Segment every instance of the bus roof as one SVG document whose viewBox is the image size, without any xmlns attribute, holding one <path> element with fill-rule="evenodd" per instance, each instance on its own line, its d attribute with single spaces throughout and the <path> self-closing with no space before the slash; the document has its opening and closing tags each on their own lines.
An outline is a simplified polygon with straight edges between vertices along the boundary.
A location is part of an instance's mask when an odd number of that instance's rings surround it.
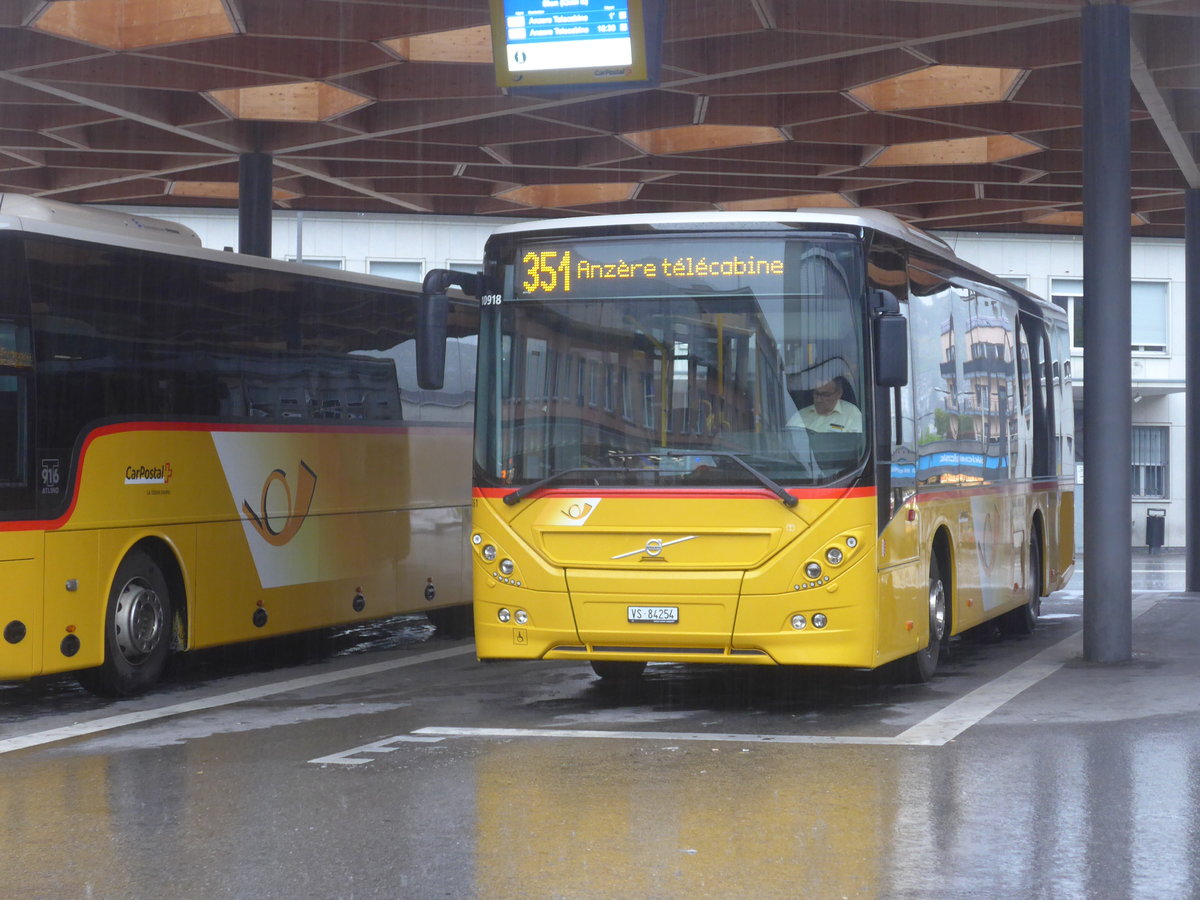
<svg viewBox="0 0 1200 900">
<path fill-rule="evenodd" d="M 226 266 L 273 270 L 309 278 L 352 283 L 390 290 L 398 294 L 414 296 L 421 292 L 421 283 L 382 276 L 323 267 L 248 254 L 205 248 L 198 234 L 190 228 L 172 221 L 12 193 L 0 192 L 0 231 L 21 231 L 129 249 L 135 249 L 210 261 Z M 452 290 L 448 296 L 459 301 L 466 296 L 460 291 Z"/>
<path fill-rule="evenodd" d="M 726 223 L 764 223 L 828 225 L 874 229 L 935 250 L 940 253 L 953 255 L 953 251 L 945 241 L 920 229 L 889 213 L 874 209 L 856 209 L 800 208 L 793 211 L 765 212 L 723 211 L 566 217 L 511 224 L 497 228 L 496 234 L 558 230 L 564 228 L 610 229 L 631 226 L 652 227 L 656 226 L 719 225 Z"/>
<path fill-rule="evenodd" d="M 12 193 L 0 193 L 0 217 L 6 219 L 10 217 L 20 220 L 23 230 L 27 223 L 42 223 L 67 229 L 74 229 L 133 237 L 139 240 L 159 241 L 185 247 L 199 247 L 202 243 L 198 234 L 186 226 L 166 220 Z"/>
</svg>

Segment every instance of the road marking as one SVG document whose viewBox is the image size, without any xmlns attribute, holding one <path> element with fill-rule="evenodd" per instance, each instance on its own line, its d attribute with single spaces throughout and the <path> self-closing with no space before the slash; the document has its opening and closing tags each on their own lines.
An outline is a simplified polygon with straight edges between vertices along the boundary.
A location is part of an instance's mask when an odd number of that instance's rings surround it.
<svg viewBox="0 0 1200 900">
<path fill-rule="evenodd" d="M 369 753 L 388 753 L 400 749 L 396 744 L 409 743 L 438 743 L 442 741 L 442 737 L 411 735 L 398 735 L 326 756 L 308 760 L 312 764 L 359 765 L 373 761 L 371 757 L 359 757 L 358 754 Z"/>
<path fill-rule="evenodd" d="M 399 659 L 353 667 L 336 671 L 279 682 L 159 708 L 135 711 L 39 732 L 0 740 L 0 755 L 34 747 L 92 735 L 106 731 L 179 715 L 257 700 L 262 698 L 351 679 L 365 677 L 411 666 L 474 653 L 474 643 L 467 646 L 450 648 Z"/>
<path fill-rule="evenodd" d="M 416 730 L 413 735 L 471 738 L 548 738 L 629 739 L 700 742 L 718 742 L 829 745 L 943 746 L 1023 692 L 1056 672 L 1068 661 L 1079 656 L 1082 648 L 1082 632 L 1076 632 L 1002 675 L 959 698 L 915 725 L 892 737 L 824 735 L 767 734 L 708 734 L 704 733 L 546 729 L 471 728 L 432 726 Z M 1132 600 L 1132 617 L 1136 619 L 1158 603 L 1166 592 L 1142 592 Z"/>
<path fill-rule="evenodd" d="M 952 702 L 942 709 L 897 736 L 897 741 L 907 744 L 934 746 L 944 745 L 1029 688 L 1053 674 L 1070 660 L 1079 656 L 1082 651 L 1082 630 L 1051 646 L 1020 665 Z M 1132 618 L 1136 619 L 1162 599 L 1158 592 L 1145 592 L 1132 599 Z"/>
<path fill-rule="evenodd" d="M 487 728 L 429 726 L 417 730 L 412 734 L 446 737 L 477 738 L 568 738 L 710 742 L 799 744 L 896 744 L 896 739 L 888 737 L 821 735 L 714 733 L 557 729 Z"/>
</svg>

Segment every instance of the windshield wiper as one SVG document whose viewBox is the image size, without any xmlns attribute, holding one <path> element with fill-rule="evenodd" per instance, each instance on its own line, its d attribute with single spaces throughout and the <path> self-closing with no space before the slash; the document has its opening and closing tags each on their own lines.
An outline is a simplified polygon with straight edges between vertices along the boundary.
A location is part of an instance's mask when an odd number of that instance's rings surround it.
<svg viewBox="0 0 1200 900">
<path fill-rule="evenodd" d="M 503 496 L 504 503 L 508 505 L 514 505 L 531 494 L 549 485 L 570 475 L 585 472 L 590 473 L 611 472 L 628 473 L 630 469 L 623 467 L 575 467 L 555 472 L 540 480 L 517 489 Z"/>
<path fill-rule="evenodd" d="M 691 456 L 725 458 L 732 460 L 754 477 L 757 481 L 778 497 L 789 508 L 797 505 L 798 499 L 764 473 L 747 462 L 737 454 L 726 451 L 699 450 L 682 452 L 676 451 L 645 452 L 620 455 L 615 453 L 614 458 L 627 459 L 643 457 L 685 458 Z"/>
<path fill-rule="evenodd" d="M 798 502 L 798 498 L 788 492 L 780 485 L 764 473 L 748 463 L 737 454 L 717 451 L 703 451 L 701 455 L 731 459 L 743 468 L 764 486 L 778 497 L 788 507 L 794 507 Z"/>
<path fill-rule="evenodd" d="M 556 472 L 540 480 L 521 487 L 503 496 L 503 500 L 506 505 L 514 505 L 526 497 L 547 486 L 574 474 L 585 473 L 614 473 L 629 474 L 635 472 L 651 472 L 662 474 L 661 470 L 651 467 L 632 469 L 628 467 L 574 467 Z M 650 456 L 681 457 L 698 455 L 731 459 L 749 473 L 761 484 L 774 494 L 789 508 L 797 505 L 798 499 L 764 473 L 743 460 L 739 455 L 732 453 L 706 450 L 699 453 L 666 453 L 656 454 L 648 453 L 630 454 L 616 458 L 629 458 Z"/>
</svg>

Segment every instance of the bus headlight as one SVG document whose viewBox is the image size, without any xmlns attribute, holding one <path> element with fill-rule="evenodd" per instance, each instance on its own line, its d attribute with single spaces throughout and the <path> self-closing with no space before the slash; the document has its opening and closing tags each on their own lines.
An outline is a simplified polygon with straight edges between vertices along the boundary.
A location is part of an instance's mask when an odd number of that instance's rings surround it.
<svg viewBox="0 0 1200 900">
<path fill-rule="evenodd" d="M 515 622 L 519 625 L 524 625 L 528 623 L 529 619 L 528 613 L 522 609 L 518 609 L 515 614 Z"/>
<path fill-rule="evenodd" d="M 511 612 L 506 608 L 502 608 L 497 612 L 498 620 L 502 623 L 508 623 L 511 619 Z"/>
<path fill-rule="evenodd" d="M 508 576 L 513 574 L 515 566 L 511 559 L 505 558 L 499 564 L 499 570 L 503 575 Z"/>
<path fill-rule="evenodd" d="M 482 556 L 486 561 L 491 562 L 495 560 L 497 555 L 497 550 L 495 546 L 491 544 L 487 544 L 482 548 L 481 553 Z"/>
<path fill-rule="evenodd" d="M 474 545 L 478 546 L 482 543 L 483 539 L 482 535 L 478 533 L 472 535 L 471 541 Z"/>
<path fill-rule="evenodd" d="M 796 630 L 803 630 L 807 625 L 807 621 L 804 615 L 800 614 L 792 615 L 791 622 L 791 627 Z"/>
<path fill-rule="evenodd" d="M 826 615 L 821 613 L 817 613 L 812 615 L 812 623 L 814 627 L 820 629 L 826 627 L 828 621 Z"/>
<path fill-rule="evenodd" d="M 820 564 L 816 562 L 810 562 L 805 565 L 805 574 L 811 581 L 820 578 L 822 570 Z"/>
<path fill-rule="evenodd" d="M 843 553 L 838 547 L 830 547 L 826 552 L 826 558 L 830 565 L 837 566 L 843 561 Z"/>
</svg>

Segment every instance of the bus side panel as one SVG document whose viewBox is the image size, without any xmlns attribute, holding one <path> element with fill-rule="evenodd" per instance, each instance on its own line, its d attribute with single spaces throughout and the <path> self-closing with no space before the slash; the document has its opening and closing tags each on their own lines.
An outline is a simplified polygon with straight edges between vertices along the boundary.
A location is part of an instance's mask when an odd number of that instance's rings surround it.
<svg viewBox="0 0 1200 900">
<path fill-rule="evenodd" d="M 426 609 L 454 605 L 465 605 L 471 603 L 471 564 L 469 546 L 470 512 L 470 485 L 472 429 L 466 425 L 430 426 L 415 424 L 408 430 L 408 464 L 404 470 L 405 502 L 409 509 L 406 522 L 400 524 L 407 529 L 408 545 L 397 557 L 401 560 L 398 578 L 399 610 L 403 612 L 420 612 Z"/>
<path fill-rule="evenodd" d="M 928 606 L 928 565 L 921 548 L 929 545 L 922 535 L 922 518 L 932 519 L 918 504 L 915 497 L 910 497 L 895 513 L 881 534 L 875 557 L 879 562 L 877 634 L 877 647 L 873 665 L 878 665 L 916 652 L 928 642 L 927 610 Z"/>
<path fill-rule="evenodd" d="M 98 534 L 95 530 L 50 532 L 45 535 L 46 556 L 44 592 L 45 612 L 42 636 L 43 674 L 98 666 L 104 661 L 104 624 L 108 587 L 101 575 L 102 568 L 99 564 Z M 79 640 L 78 652 L 71 653 L 72 642 L 64 642 L 69 633 Z"/>
<path fill-rule="evenodd" d="M 0 629 L 8 629 L 11 623 L 13 630 L 8 633 L 15 637 L 23 626 L 24 636 L 14 643 L 9 639 L 0 638 L 0 680 L 27 678 L 41 671 L 42 647 L 39 637 L 43 632 L 43 533 L 38 531 L 4 533 L 4 559 L 0 561 Z"/>
</svg>

